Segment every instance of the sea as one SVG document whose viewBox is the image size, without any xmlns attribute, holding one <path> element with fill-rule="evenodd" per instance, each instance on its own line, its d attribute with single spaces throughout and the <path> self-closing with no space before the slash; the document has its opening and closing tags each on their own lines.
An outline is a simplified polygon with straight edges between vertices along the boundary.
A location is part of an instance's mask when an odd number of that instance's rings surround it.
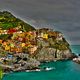
<svg viewBox="0 0 80 80">
<path fill-rule="evenodd" d="M 7 74 L 4 75 L 3 80 L 80 80 L 80 64 L 78 64 L 74 62 L 69 60 L 64 60 L 66 61 L 60 61 L 45 63 L 40 66 L 41 67 L 53 67 L 53 69 L 49 71 L 45 71 L 33 72 L 18 72 Z M 73 53 L 78 54 L 80 54 L 80 45 L 75 45 L 71 46 L 71 48 L 73 52 Z"/>
</svg>

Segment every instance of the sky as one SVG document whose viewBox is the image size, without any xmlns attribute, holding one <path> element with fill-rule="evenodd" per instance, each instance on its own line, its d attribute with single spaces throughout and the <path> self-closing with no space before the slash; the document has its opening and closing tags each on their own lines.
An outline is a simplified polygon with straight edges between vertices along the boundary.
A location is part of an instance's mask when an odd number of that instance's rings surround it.
<svg viewBox="0 0 80 80">
<path fill-rule="evenodd" d="M 0 0 L 0 11 L 5 11 L 3 10 L 7 11 L 7 10 L 11 12 L 17 17 L 25 21 L 26 22 L 27 22 L 37 28 L 41 28 L 46 27 L 50 28 L 54 30 L 61 31 L 64 35 L 64 36 L 68 42 L 72 45 L 80 45 L 80 0 Z"/>
</svg>

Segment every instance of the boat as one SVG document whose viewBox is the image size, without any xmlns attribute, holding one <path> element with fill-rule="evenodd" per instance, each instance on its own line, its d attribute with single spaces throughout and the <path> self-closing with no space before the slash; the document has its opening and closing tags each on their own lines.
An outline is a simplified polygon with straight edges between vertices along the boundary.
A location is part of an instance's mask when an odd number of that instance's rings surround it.
<svg viewBox="0 0 80 80">
<path fill-rule="evenodd" d="M 26 72 L 30 72 L 30 70 L 26 70 Z"/>
<path fill-rule="evenodd" d="M 31 72 L 38 71 L 42 71 L 39 69 L 35 69 L 37 70 L 26 70 L 26 72 Z"/>
<path fill-rule="evenodd" d="M 30 70 L 26 70 L 26 72 L 29 72 L 38 71 L 36 72 L 41 71 L 49 71 L 55 69 L 54 67 L 45 67 L 42 69 L 38 69 Z"/>
<path fill-rule="evenodd" d="M 52 70 L 53 70 L 53 67 L 48 67 L 44 69 L 47 71 Z"/>
<path fill-rule="evenodd" d="M 42 71 L 40 69 L 36 69 L 36 71 Z"/>
</svg>

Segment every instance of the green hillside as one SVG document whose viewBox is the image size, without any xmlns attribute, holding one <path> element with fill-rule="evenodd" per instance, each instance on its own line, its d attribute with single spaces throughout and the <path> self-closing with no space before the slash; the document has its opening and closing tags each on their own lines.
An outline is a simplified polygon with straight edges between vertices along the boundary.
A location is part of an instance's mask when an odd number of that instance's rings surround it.
<svg viewBox="0 0 80 80">
<path fill-rule="evenodd" d="M 35 28 L 21 20 L 12 15 L 10 12 L 4 11 L 2 12 L 0 12 L 0 28 L 4 29 L 8 29 L 13 28 L 20 26 L 22 28 L 19 28 L 23 31 L 26 31 L 35 30 Z"/>
</svg>

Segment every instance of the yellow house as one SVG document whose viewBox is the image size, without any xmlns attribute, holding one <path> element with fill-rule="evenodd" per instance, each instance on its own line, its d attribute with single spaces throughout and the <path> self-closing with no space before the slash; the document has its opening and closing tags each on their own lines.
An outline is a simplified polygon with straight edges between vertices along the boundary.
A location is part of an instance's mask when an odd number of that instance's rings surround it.
<svg viewBox="0 0 80 80">
<path fill-rule="evenodd" d="M 6 51 L 10 50 L 10 46 L 7 46 L 6 44 L 5 49 Z"/>
<path fill-rule="evenodd" d="M 48 34 L 44 33 L 46 34 L 43 34 L 43 38 L 48 39 Z"/>
<path fill-rule="evenodd" d="M 21 46 L 24 47 L 25 47 L 25 43 L 22 43 Z"/>
</svg>

